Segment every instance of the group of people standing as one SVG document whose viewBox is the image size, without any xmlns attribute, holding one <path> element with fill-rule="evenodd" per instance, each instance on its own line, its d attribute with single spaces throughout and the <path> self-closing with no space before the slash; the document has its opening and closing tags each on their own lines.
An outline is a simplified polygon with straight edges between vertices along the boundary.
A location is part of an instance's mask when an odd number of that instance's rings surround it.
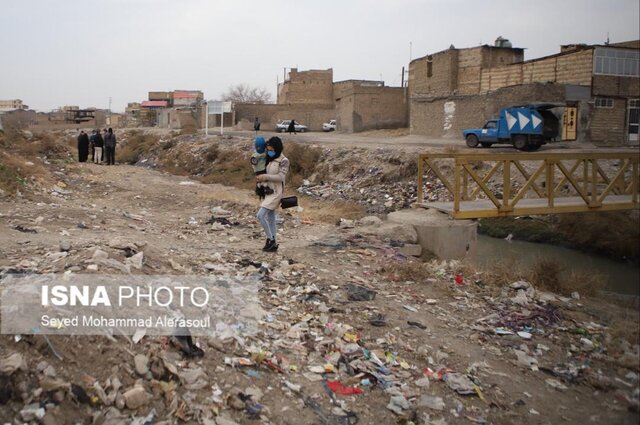
<svg viewBox="0 0 640 425">
<path fill-rule="evenodd" d="M 90 137 L 82 130 L 79 135 L 77 140 L 78 144 L 78 148 L 79 162 L 86 162 L 90 151 L 91 153 L 91 161 L 97 164 L 106 163 L 108 165 L 115 165 L 115 158 L 116 136 L 111 127 L 108 130 L 104 129 L 101 135 L 100 130 L 93 130 Z"/>
</svg>

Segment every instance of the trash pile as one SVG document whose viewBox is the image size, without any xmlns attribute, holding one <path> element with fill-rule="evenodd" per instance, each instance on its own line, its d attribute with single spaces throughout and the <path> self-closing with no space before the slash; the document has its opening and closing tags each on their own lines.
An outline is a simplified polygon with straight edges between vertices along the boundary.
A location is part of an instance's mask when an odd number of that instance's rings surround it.
<svg viewBox="0 0 640 425">
<path fill-rule="evenodd" d="M 569 423 L 589 422 L 616 423 L 635 420 L 638 414 L 640 349 L 633 337 L 622 338 L 614 327 L 620 317 L 637 327 L 637 312 L 583 298 L 578 293 L 568 298 L 541 291 L 534 282 L 517 281 L 501 286 L 457 261 L 420 262 L 421 250 L 414 228 L 371 217 L 325 224 L 282 213 L 278 236 L 282 246 L 277 254 L 261 252 L 264 236 L 254 217 L 256 205 L 231 191 L 200 184 L 182 184 L 186 180 L 139 167 L 99 167 L 100 177 L 89 170 L 65 180 L 67 194 L 44 194 L 34 201 L 1 202 L 0 226 L 5 243 L 0 246 L 0 286 L 6 273 L 47 273 L 137 275 L 180 275 L 228 277 L 229 285 L 248 285 L 259 295 L 260 307 L 250 309 L 257 319 L 251 327 L 243 317 L 231 317 L 229 324 L 216 323 L 206 336 L 187 333 L 154 337 L 143 330 L 129 336 L 115 331 L 93 336 L 42 335 L 0 335 L 0 419 L 9 423 L 177 424 L 196 423 L 211 425 L 255 424 L 382 424 L 427 425 L 501 423 Z M 321 195 L 322 184 L 305 186 Z"/>
</svg>

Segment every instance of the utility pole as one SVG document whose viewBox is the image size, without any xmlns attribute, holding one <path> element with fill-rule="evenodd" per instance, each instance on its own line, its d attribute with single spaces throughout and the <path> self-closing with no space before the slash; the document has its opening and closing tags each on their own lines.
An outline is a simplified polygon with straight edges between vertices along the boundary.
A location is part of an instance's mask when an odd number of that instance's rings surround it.
<svg viewBox="0 0 640 425">
<path fill-rule="evenodd" d="M 108 117 L 108 124 L 110 127 L 111 123 L 111 110 L 112 98 L 110 95 L 109 100 Z"/>
<path fill-rule="evenodd" d="M 205 136 L 209 136 L 208 135 L 209 124 L 208 126 L 209 119 L 209 108 L 208 101 L 206 101 L 204 102 L 205 106 Z"/>
</svg>

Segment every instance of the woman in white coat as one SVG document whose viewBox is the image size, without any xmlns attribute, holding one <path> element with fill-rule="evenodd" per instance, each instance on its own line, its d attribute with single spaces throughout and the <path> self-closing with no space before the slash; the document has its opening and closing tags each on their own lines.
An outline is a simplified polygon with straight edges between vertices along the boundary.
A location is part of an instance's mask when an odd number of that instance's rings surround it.
<svg viewBox="0 0 640 425">
<path fill-rule="evenodd" d="M 266 174 L 256 175 L 256 182 L 266 183 L 266 197 L 262 202 L 259 210 L 256 216 L 260 222 L 266 234 L 266 242 L 263 251 L 270 252 L 276 252 L 278 248 L 277 240 L 276 215 L 275 210 L 279 207 L 284 191 L 285 182 L 289 169 L 290 164 L 288 159 L 282 154 L 283 150 L 283 145 L 281 139 L 277 137 L 271 137 L 266 144 L 266 151 L 267 157 Z"/>
</svg>

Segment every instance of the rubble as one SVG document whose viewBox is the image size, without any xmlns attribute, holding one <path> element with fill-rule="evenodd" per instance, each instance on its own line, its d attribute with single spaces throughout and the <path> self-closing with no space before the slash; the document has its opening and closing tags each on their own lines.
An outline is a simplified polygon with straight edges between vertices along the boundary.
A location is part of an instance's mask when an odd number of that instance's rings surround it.
<svg viewBox="0 0 640 425">
<path fill-rule="evenodd" d="M 149 403 L 153 398 L 151 394 L 146 391 L 142 386 L 136 386 L 123 393 L 124 400 L 125 404 L 128 409 L 135 410 Z"/>
<path fill-rule="evenodd" d="M 149 362 L 149 358 L 145 355 L 143 354 L 139 354 L 134 357 L 135 370 L 138 375 L 144 376 L 149 372 L 149 368 L 148 366 Z"/>
<path fill-rule="evenodd" d="M 568 298 L 542 291 L 535 282 L 519 281 L 504 285 L 488 281 L 456 261 L 419 262 L 420 251 L 414 228 L 385 222 L 382 214 L 415 198 L 415 189 L 397 181 L 380 183 L 380 177 L 390 178 L 385 169 L 355 164 L 344 181 L 323 182 L 312 178 L 298 189 L 320 199 L 356 199 L 367 204 L 367 210 L 382 215 L 323 222 L 316 216 L 283 213 L 278 236 L 282 248 L 276 256 L 259 251 L 264 239 L 254 217 L 257 201 L 206 184 L 181 185 L 179 179 L 137 167 L 102 167 L 79 174 L 65 172 L 66 186 L 53 199 L 49 192 L 36 202 L 3 203 L 2 223 L 11 238 L 0 250 L 2 274 L 11 272 L 56 273 L 154 274 L 240 277 L 227 284 L 253 285 L 259 294 L 261 307 L 243 313 L 257 318 L 251 333 L 240 316 L 233 325 L 212 329 L 212 335 L 157 336 L 140 328 L 132 337 L 118 334 L 82 337 L 58 335 L 3 335 L 0 351 L 0 416 L 11 422 L 52 421 L 76 415 L 75 421 L 100 424 L 195 423 L 226 425 L 245 423 L 410 423 L 419 424 L 472 423 L 527 423 L 538 413 L 549 422 L 580 423 L 596 417 L 603 422 L 621 422 L 638 404 L 638 347 L 634 344 L 611 343 L 610 318 L 600 314 L 586 296 Z M 428 197 L 439 197 L 441 189 L 427 179 Z M 112 195 L 115 182 L 126 181 L 128 190 Z M 9 223 L 4 211 L 17 219 Z"/>
<path fill-rule="evenodd" d="M 4 358 L 0 358 L 0 375 L 9 376 L 15 372 L 19 370 L 26 370 L 27 366 L 23 356 L 19 353 L 14 353 Z"/>
</svg>

